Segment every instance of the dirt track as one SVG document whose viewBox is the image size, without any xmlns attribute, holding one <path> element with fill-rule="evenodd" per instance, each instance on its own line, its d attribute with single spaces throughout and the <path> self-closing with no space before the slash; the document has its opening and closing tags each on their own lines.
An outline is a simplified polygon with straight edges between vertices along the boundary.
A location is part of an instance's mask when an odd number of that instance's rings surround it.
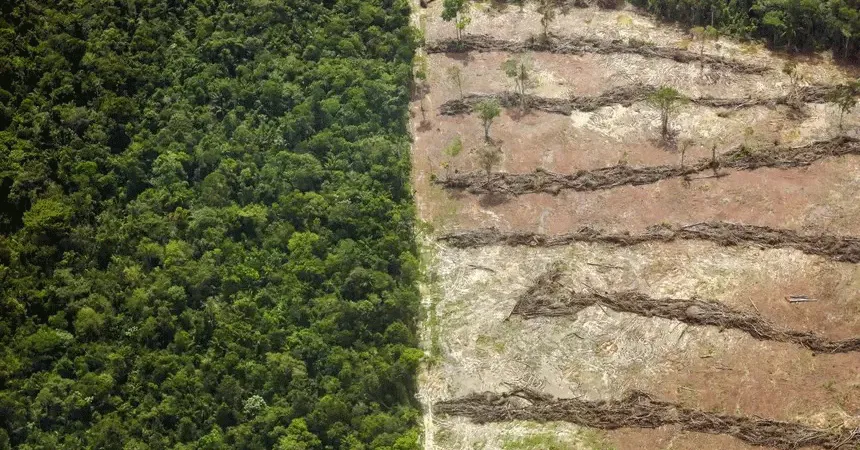
<svg viewBox="0 0 860 450">
<path fill-rule="evenodd" d="M 820 159 L 860 154 L 860 140 L 846 137 L 841 137 L 826 141 L 816 142 L 806 146 L 786 149 L 778 148 L 752 152 L 741 147 L 723 154 L 716 159 L 716 165 L 712 159 L 703 159 L 690 165 L 669 165 L 645 167 L 630 167 L 626 165 L 619 165 L 571 174 L 561 174 L 540 170 L 530 173 L 521 174 L 493 173 L 490 177 L 481 172 L 453 174 L 445 178 L 438 179 L 434 182 L 448 189 L 460 189 L 474 194 L 497 193 L 516 195 L 540 192 L 558 194 L 561 190 L 590 191 L 609 189 L 625 185 L 646 185 L 670 178 L 685 177 L 722 168 L 738 170 L 753 170 L 766 167 L 775 168 L 791 168 L 807 166 Z"/>
<path fill-rule="evenodd" d="M 557 399 L 526 389 L 518 389 L 510 392 L 499 394 L 487 392 L 474 394 L 457 399 L 437 403 L 433 406 L 435 414 L 466 417 L 478 423 L 526 420 L 539 422 L 564 421 L 601 429 L 635 428 L 654 428 L 670 425 L 676 425 L 687 431 L 729 435 L 753 445 L 774 447 L 788 450 L 812 446 L 818 446 L 828 449 L 850 449 L 860 445 L 860 432 L 844 429 L 829 430 L 813 428 L 797 423 L 715 414 L 683 407 L 670 403 L 655 400 L 642 392 L 634 392 L 619 401 L 585 401 L 577 399 Z"/>
<path fill-rule="evenodd" d="M 767 67 L 752 65 L 717 56 L 705 55 L 669 47 L 663 47 L 630 41 L 617 40 L 607 41 L 589 38 L 578 39 L 554 37 L 547 41 L 532 39 L 520 42 L 496 39 L 486 35 L 465 35 L 461 41 L 453 39 L 442 40 L 428 43 L 425 47 L 426 53 L 459 53 L 473 51 L 481 52 L 494 51 L 504 51 L 512 53 L 531 51 L 578 55 L 586 53 L 596 53 L 601 54 L 620 53 L 635 54 L 647 57 L 667 59 L 683 63 L 700 62 L 712 67 L 740 73 L 758 74 L 770 71 Z"/>
<path fill-rule="evenodd" d="M 824 256 L 840 262 L 860 263 L 860 238 L 855 237 L 826 235 L 802 235 L 790 230 L 717 222 L 712 222 L 682 226 L 659 225 L 650 227 L 645 233 L 637 234 L 604 232 L 586 227 L 575 232 L 554 236 L 525 232 L 501 232 L 494 229 L 474 230 L 452 233 L 440 237 L 439 240 L 458 248 L 467 248 L 494 245 L 551 247 L 565 245 L 575 242 L 599 242 L 624 246 L 629 246 L 649 242 L 668 242 L 676 240 L 706 240 L 725 246 L 748 245 L 764 248 L 793 248 L 808 254 Z"/>
<path fill-rule="evenodd" d="M 808 332 L 780 329 L 759 315 L 735 310 L 717 301 L 701 299 L 652 298 L 638 292 L 621 292 L 605 293 L 593 291 L 588 293 L 574 292 L 560 283 L 562 273 L 557 267 L 540 276 L 535 282 L 518 300 L 511 314 L 529 318 L 544 316 L 562 316 L 575 315 L 585 308 L 594 305 L 601 305 L 619 312 L 628 312 L 647 317 L 658 317 L 680 321 L 692 325 L 707 325 L 741 330 L 760 340 L 769 340 L 798 344 L 818 353 L 839 353 L 860 351 L 860 338 L 832 341 Z"/>
</svg>

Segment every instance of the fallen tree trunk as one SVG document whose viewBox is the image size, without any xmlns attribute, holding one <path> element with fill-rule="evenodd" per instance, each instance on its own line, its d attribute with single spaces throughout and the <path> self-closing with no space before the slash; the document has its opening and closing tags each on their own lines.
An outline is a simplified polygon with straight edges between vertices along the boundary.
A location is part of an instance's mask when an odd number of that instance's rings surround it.
<svg viewBox="0 0 860 450">
<path fill-rule="evenodd" d="M 672 178 L 685 177 L 715 169 L 712 159 L 703 159 L 690 165 L 673 165 L 634 167 L 619 165 L 568 174 L 560 174 L 539 169 L 532 173 L 513 174 L 505 173 L 492 173 L 489 178 L 485 172 L 473 172 L 453 174 L 444 178 L 437 178 L 433 181 L 447 189 L 464 190 L 472 194 L 501 193 L 519 195 L 544 192 L 557 195 L 561 190 L 588 191 L 604 190 L 626 185 L 645 185 Z M 755 170 L 761 168 L 790 168 L 807 166 L 820 159 L 851 155 L 860 155 L 860 140 L 846 137 L 840 137 L 827 141 L 823 141 L 796 148 L 778 148 L 753 152 L 742 147 L 723 154 L 717 158 L 717 167 L 738 170 Z"/>
<path fill-rule="evenodd" d="M 578 242 L 603 243 L 624 246 L 629 246 L 649 242 L 668 242 L 678 240 L 700 240 L 709 241 L 725 246 L 735 246 L 744 245 L 765 248 L 794 248 L 807 254 L 823 256 L 836 261 L 855 263 L 860 262 L 860 238 L 849 236 L 840 236 L 820 234 L 812 235 L 803 235 L 791 230 L 718 222 L 711 222 L 686 226 L 656 225 L 648 228 L 644 233 L 638 234 L 605 232 L 589 227 L 585 227 L 575 232 L 552 236 L 538 233 L 524 232 L 502 232 L 493 228 L 450 233 L 440 237 L 439 240 L 457 248 L 468 248 L 495 245 L 549 247 L 567 245 Z"/>
<path fill-rule="evenodd" d="M 616 311 L 636 314 L 645 317 L 657 317 L 679 321 L 692 325 L 718 326 L 722 329 L 738 329 L 757 339 L 797 344 L 815 352 L 830 354 L 860 351 L 860 338 L 833 341 L 808 332 L 780 329 L 759 315 L 734 309 L 714 300 L 696 299 L 653 298 L 633 291 L 608 293 L 592 292 L 575 292 L 567 289 L 559 282 L 563 272 L 557 268 L 553 268 L 539 277 L 535 282 L 518 300 L 511 314 L 526 318 L 564 316 L 574 316 L 587 307 L 598 304 Z"/>
</svg>

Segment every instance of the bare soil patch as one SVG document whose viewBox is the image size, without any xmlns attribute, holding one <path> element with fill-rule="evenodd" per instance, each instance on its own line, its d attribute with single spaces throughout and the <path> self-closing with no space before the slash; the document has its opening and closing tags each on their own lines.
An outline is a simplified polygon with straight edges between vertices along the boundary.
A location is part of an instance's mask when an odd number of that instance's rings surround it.
<svg viewBox="0 0 860 450">
<path fill-rule="evenodd" d="M 577 399 L 560 399 L 525 388 L 520 388 L 504 393 L 498 394 L 490 392 L 475 394 L 452 400 L 436 403 L 433 408 L 438 414 L 462 416 L 480 423 L 516 420 L 549 421 L 565 421 L 601 429 L 636 428 L 656 428 L 667 425 L 678 425 L 684 430 L 717 434 L 727 434 L 753 445 L 764 445 L 782 449 L 793 449 L 812 446 L 818 446 L 828 449 L 850 448 L 860 445 L 860 434 L 855 430 L 843 429 L 829 430 L 813 428 L 802 424 L 738 416 L 721 415 L 687 408 L 671 403 L 655 400 L 645 393 L 634 392 L 620 400 L 610 401 L 589 401 Z"/>
<path fill-rule="evenodd" d="M 589 306 L 598 305 L 607 307 L 619 312 L 626 312 L 648 317 L 657 317 L 676 320 L 689 324 L 716 326 L 722 329 L 733 328 L 747 333 L 757 339 L 794 343 L 821 353 L 840 353 L 860 351 L 860 338 L 833 341 L 811 333 L 780 328 L 766 320 L 759 314 L 737 310 L 716 301 L 704 299 L 653 298 L 641 293 L 632 291 L 620 292 L 603 292 L 593 289 L 588 292 L 576 292 L 560 281 L 564 274 L 561 268 L 557 267 L 539 276 L 534 283 L 519 299 L 511 313 L 525 318 L 563 316 L 574 316 Z"/>
<path fill-rule="evenodd" d="M 540 192 L 557 194 L 562 190 L 591 191 L 609 189 L 625 185 L 645 185 L 671 178 L 683 177 L 688 180 L 690 176 L 710 171 L 718 175 L 720 169 L 753 170 L 765 167 L 786 169 L 807 166 L 823 158 L 860 154 L 860 140 L 846 137 L 841 137 L 828 141 L 817 142 L 803 147 L 783 149 L 778 148 L 754 152 L 745 148 L 739 148 L 722 154 L 714 159 L 702 159 L 689 165 L 670 165 L 646 167 L 631 167 L 627 165 L 619 165 L 567 175 L 540 170 L 524 174 L 495 173 L 488 175 L 480 172 L 458 173 L 442 178 L 437 178 L 436 183 L 447 189 L 461 189 L 473 194 L 501 193 L 515 195 Z"/>
<path fill-rule="evenodd" d="M 630 107 L 618 106 L 606 108 L 590 113 L 574 113 L 572 118 L 535 111 L 523 116 L 507 109 L 492 123 L 490 135 L 503 152 L 503 161 L 496 171 L 529 172 L 539 168 L 551 172 L 570 173 L 582 170 L 595 169 L 622 163 L 631 166 L 677 164 L 681 161 L 678 150 L 669 151 L 659 138 L 659 116 L 653 109 L 641 103 Z M 805 146 L 827 137 L 826 119 L 815 114 L 807 120 L 785 120 L 789 107 L 756 107 L 736 112 L 726 117 L 720 117 L 709 108 L 689 106 L 680 113 L 673 125 L 679 132 L 675 141 L 688 141 L 692 143 L 686 150 L 685 161 L 693 161 L 711 156 L 712 145 L 717 145 L 717 153 L 724 153 L 744 144 L 752 153 L 773 150 L 775 140 L 780 148 Z M 443 175 L 442 162 L 450 163 L 449 172 L 474 170 L 478 167 L 467 152 L 484 144 L 483 127 L 476 116 L 440 116 L 430 117 L 415 129 L 414 165 L 422 168 L 421 176 Z M 454 158 L 447 158 L 443 151 L 456 139 L 461 139 L 465 152 Z M 420 112 L 415 112 L 416 120 L 421 118 Z"/>
<path fill-rule="evenodd" d="M 607 438 L 613 442 L 616 450 L 668 449 L 675 450 L 698 450 L 709 449 L 732 450 L 777 450 L 773 447 L 765 446 L 754 446 L 727 435 L 717 435 L 685 431 L 677 426 L 665 426 L 654 429 L 630 428 L 605 431 Z"/>
<path fill-rule="evenodd" d="M 624 246 L 636 245 L 648 242 L 670 242 L 676 240 L 704 240 L 727 246 L 747 245 L 762 248 L 793 248 L 808 254 L 827 257 L 836 261 L 855 263 L 860 262 L 860 238 L 851 236 L 839 236 L 822 234 L 810 235 L 803 235 L 791 230 L 718 222 L 711 222 L 682 226 L 656 225 L 640 234 L 606 232 L 586 227 L 575 232 L 552 236 L 538 233 L 518 232 L 501 232 L 495 229 L 474 230 L 451 233 L 441 236 L 439 240 L 458 248 L 479 247 L 493 245 L 548 247 L 568 245 L 574 242 L 596 242 Z"/>
</svg>

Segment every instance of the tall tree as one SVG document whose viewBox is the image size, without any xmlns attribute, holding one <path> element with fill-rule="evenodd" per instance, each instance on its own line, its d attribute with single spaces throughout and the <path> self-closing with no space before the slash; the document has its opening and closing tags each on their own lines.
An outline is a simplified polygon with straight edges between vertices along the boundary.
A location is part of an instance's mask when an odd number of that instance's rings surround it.
<svg viewBox="0 0 860 450">
<path fill-rule="evenodd" d="M 857 105 L 860 94 L 860 79 L 836 87 L 833 91 L 828 94 L 827 100 L 838 108 L 839 112 L 839 116 L 838 125 L 840 132 L 843 131 L 843 123 L 844 115 L 849 112 Z"/>
<path fill-rule="evenodd" d="M 507 77 L 513 81 L 515 89 L 519 99 L 521 111 L 525 112 L 527 108 L 527 100 L 528 90 L 537 85 L 536 81 L 532 78 L 532 66 L 531 59 L 524 55 L 517 55 L 510 58 L 503 63 L 501 67 Z"/>
<path fill-rule="evenodd" d="M 699 49 L 700 71 L 700 75 L 704 72 L 705 60 L 704 56 L 706 44 L 710 41 L 716 41 L 719 37 L 719 33 L 717 29 L 712 26 L 707 26 L 705 27 L 695 27 L 691 29 L 691 32 L 694 37 L 699 43 Z"/>
<path fill-rule="evenodd" d="M 651 94 L 648 98 L 648 102 L 658 110 L 660 114 L 661 128 L 661 135 L 664 140 L 669 137 L 670 132 L 669 121 L 671 116 L 688 100 L 675 89 L 667 86 L 663 86 Z"/>
<path fill-rule="evenodd" d="M 537 5 L 537 11 L 541 16 L 540 22 L 542 27 L 543 37 L 545 41 L 549 41 L 549 27 L 556 17 L 556 11 L 557 5 L 555 0 L 538 0 Z"/>
<path fill-rule="evenodd" d="M 501 162 L 502 156 L 501 149 L 488 143 L 486 143 L 475 150 L 475 155 L 478 165 L 487 173 L 487 183 L 490 184 L 492 177 L 492 169 Z"/>
<path fill-rule="evenodd" d="M 462 71 L 459 66 L 454 65 L 447 68 L 446 71 L 449 79 L 452 83 L 458 90 L 461 101 L 464 97 L 463 86 L 464 81 Z"/>
<path fill-rule="evenodd" d="M 444 0 L 443 2 L 442 19 L 447 22 L 453 21 L 455 26 L 458 42 L 462 41 L 463 32 L 472 19 L 468 16 L 469 4 L 469 0 Z"/>
<path fill-rule="evenodd" d="M 484 135 L 485 141 L 490 141 L 489 131 L 493 120 L 500 115 L 501 109 L 499 103 L 496 99 L 489 99 L 479 102 L 475 107 L 475 109 L 480 119 L 481 119 L 484 131 Z"/>
</svg>

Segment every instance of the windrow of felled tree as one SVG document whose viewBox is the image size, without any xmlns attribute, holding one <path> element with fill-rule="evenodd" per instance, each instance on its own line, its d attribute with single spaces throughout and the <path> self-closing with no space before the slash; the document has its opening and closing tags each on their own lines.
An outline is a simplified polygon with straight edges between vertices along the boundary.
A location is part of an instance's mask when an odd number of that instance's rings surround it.
<svg viewBox="0 0 860 450">
<path fill-rule="evenodd" d="M 406 120 L 414 39 L 406 0 L 265 0 L 238 2 L 224 0 L 68 1 L 0 1 L 0 449 L 236 449 L 410 449 L 418 447 L 417 410 L 412 399 L 415 369 L 421 356 L 413 330 L 418 308 Z"/>
</svg>

